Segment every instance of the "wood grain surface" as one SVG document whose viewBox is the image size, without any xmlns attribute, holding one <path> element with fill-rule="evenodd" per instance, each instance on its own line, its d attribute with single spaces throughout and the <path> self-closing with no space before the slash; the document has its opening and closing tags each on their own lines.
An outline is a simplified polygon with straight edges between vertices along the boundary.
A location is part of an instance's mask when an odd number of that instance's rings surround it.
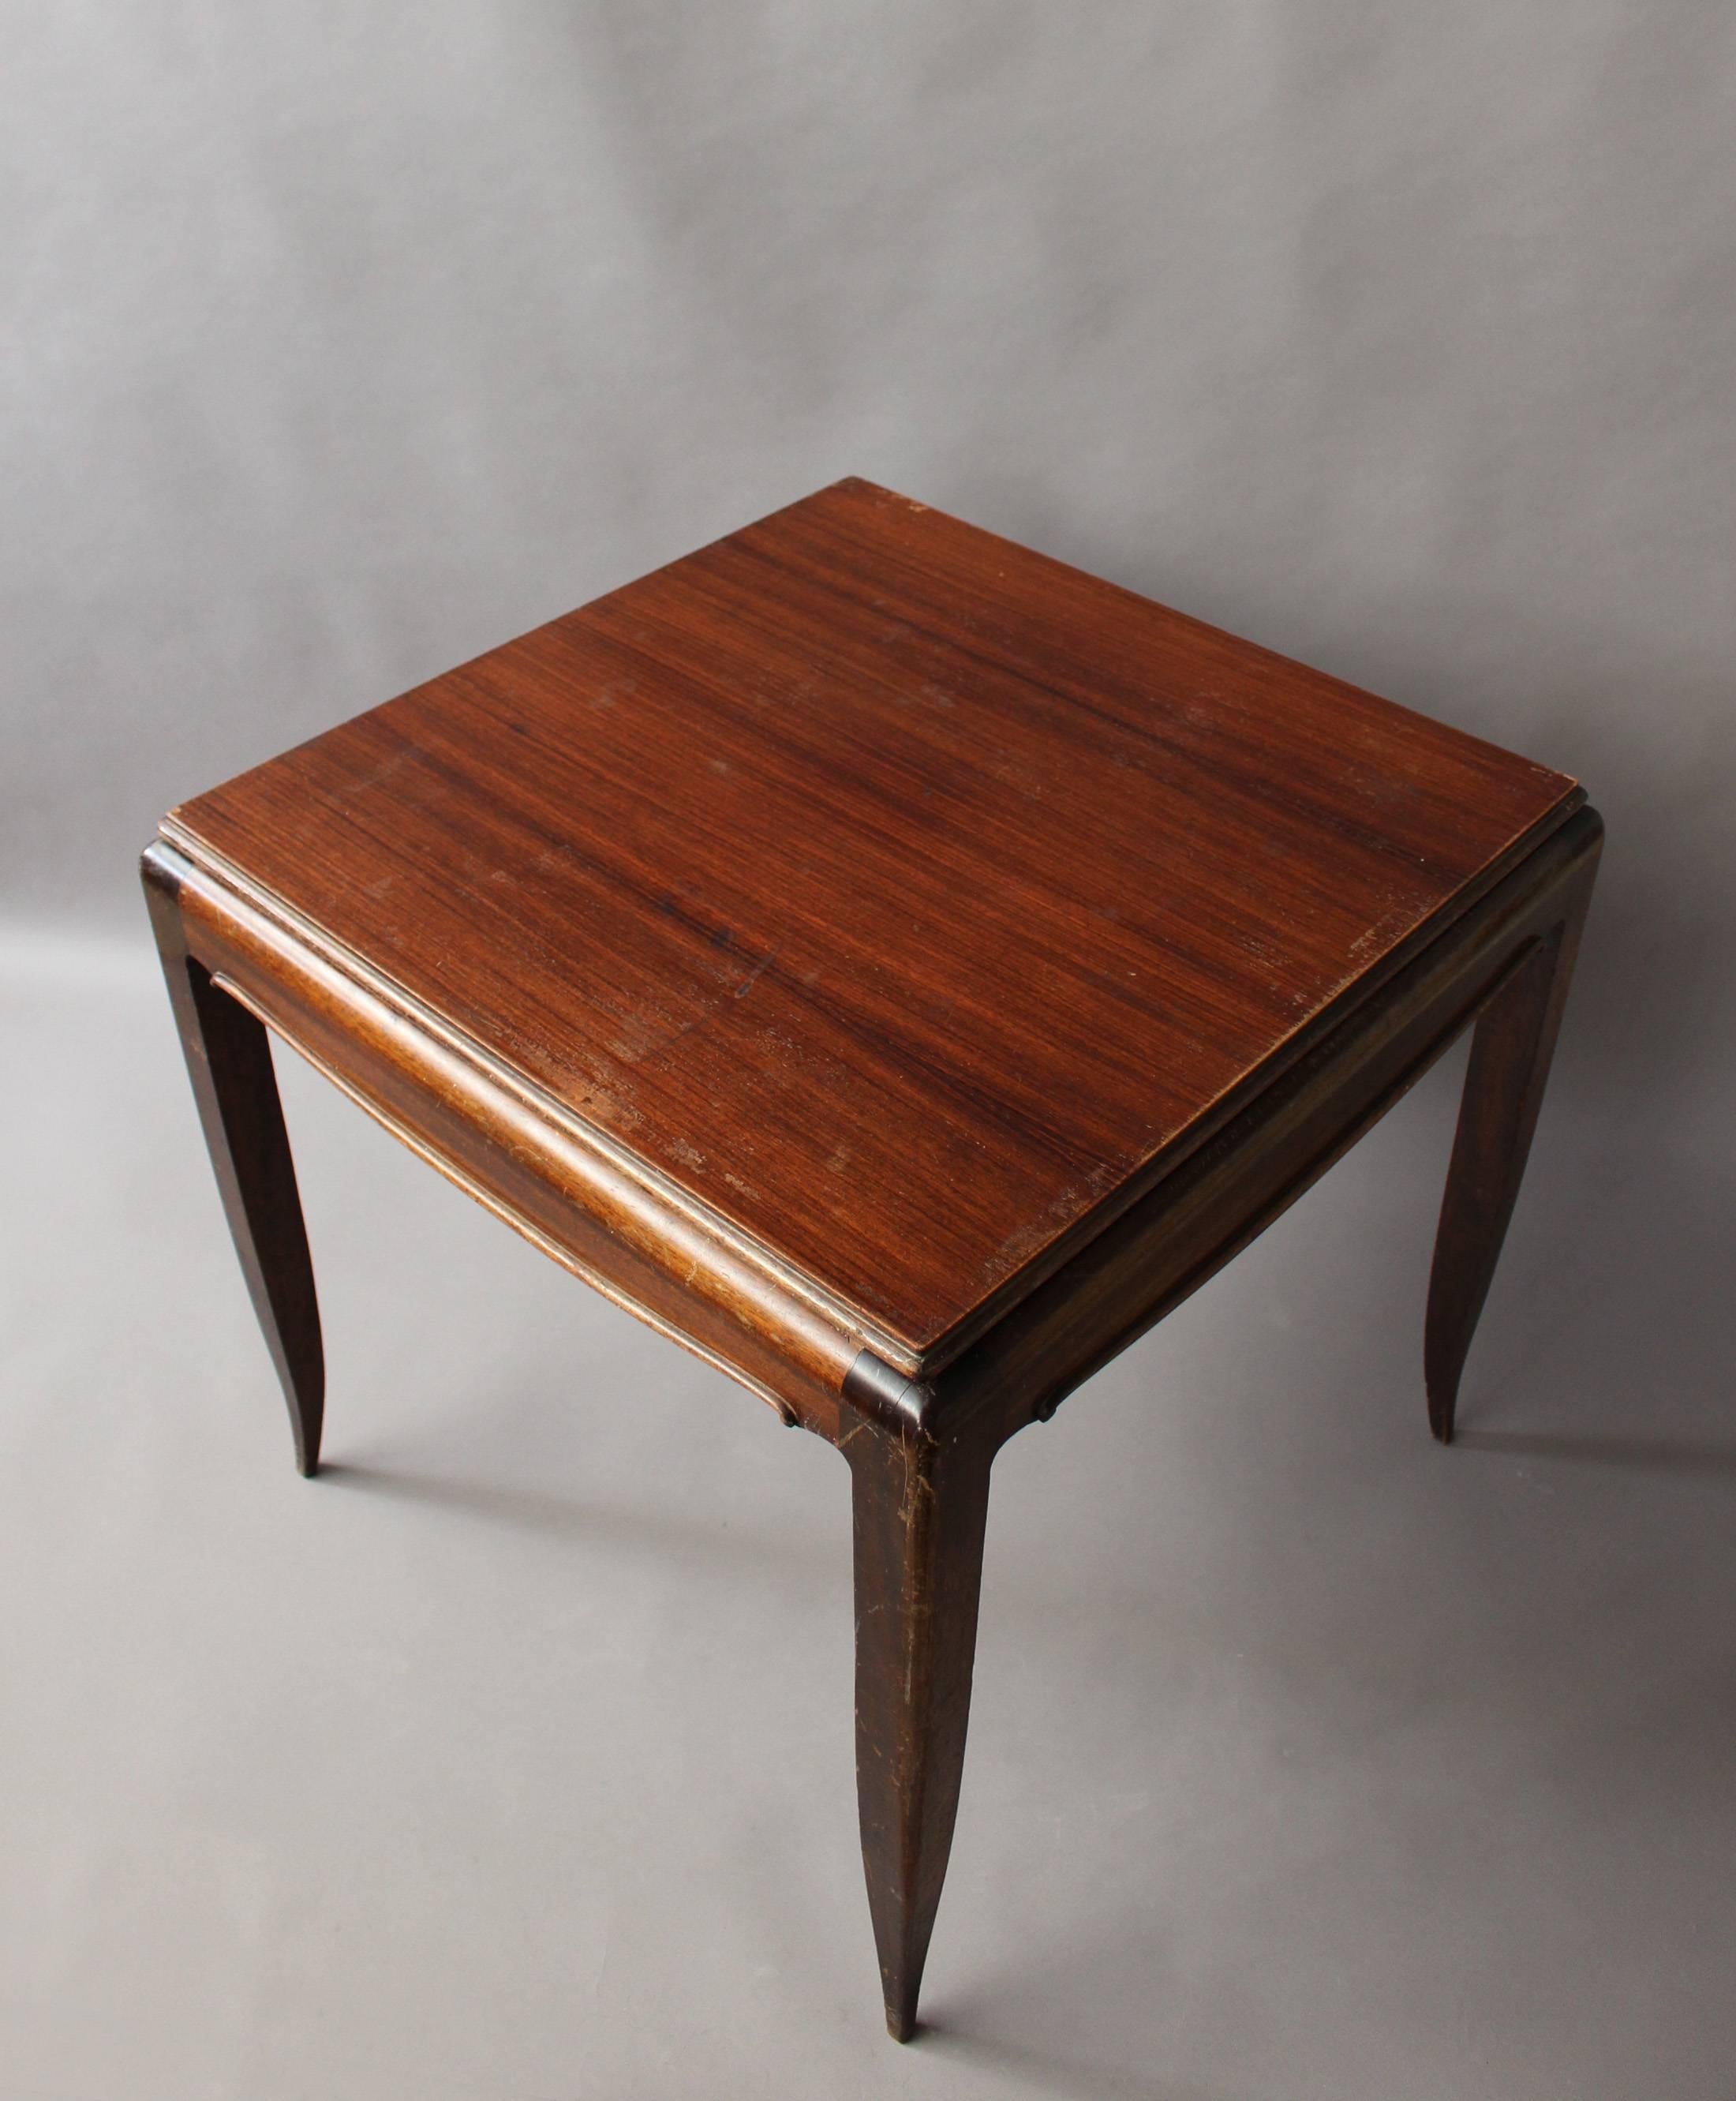
<svg viewBox="0 0 1736 2101">
<path fill-rule="evenodd" d="M 862 481 L 841 482 L 185 803 L 163 829 L 192 862 L 242 881 L 551 1105 L 788 1272 L 795 1288 L 905 1371 L 938 1367 L 1153 1183 L 1174 1155 L 1565 820 L 1580 798 L 1568 779 Z"/>
</svg>

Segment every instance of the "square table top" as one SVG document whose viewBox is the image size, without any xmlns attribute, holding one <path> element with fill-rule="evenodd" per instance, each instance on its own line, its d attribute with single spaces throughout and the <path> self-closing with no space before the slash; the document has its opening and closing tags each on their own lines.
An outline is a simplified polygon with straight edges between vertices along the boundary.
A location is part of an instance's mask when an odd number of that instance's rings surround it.
<svg viewBox="0 0 1736 2101">
<path fill-rule="evenodd" d="M 872 484 L 844 480 L 347 723 L 180 807 L 163 829 L 197 864 L 244 881 L 666 1186 L 758 1248 L 904 1369 L 935 1368 L 1152 1183 L 1204 1129 L 1513 865 L 1582 799 L 1570 779 Z"/>
</svg>

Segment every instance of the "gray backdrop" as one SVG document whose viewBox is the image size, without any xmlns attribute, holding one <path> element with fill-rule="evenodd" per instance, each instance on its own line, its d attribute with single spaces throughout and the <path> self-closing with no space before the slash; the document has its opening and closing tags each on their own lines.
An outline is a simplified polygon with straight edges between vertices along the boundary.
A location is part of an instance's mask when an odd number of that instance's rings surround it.
<svg viewBox="0 0 1736 2101">
<path fill-rule="evenodd" d="M 1729 1358 L 1736 356 L 1736 19 L 1703 0 L 1233 0 L 1227 5 L 423 1 L 15 0 L 0 20 L 0 502 L 11 1245 L 4 1267 L 6 1718 L 0 1720 L 0 2090 L 64 2097 L 793 2091 L 895 2090 L 1243 2096 L 1734 2090 Z M 301 1490 L 227 1251 L 147 958 L 134 858 L 169 803 L 843 472 L 875 478 L 1579 774 L 1611 836 L 1539 1155 L 1467 1388 L 1468 1449 L 1437 1467 L 1416 1391 L 1418 1298 L 1457 1068 L 1442 1073 L 1243 1263 L 1002 1464 L 965 1824 L 938 1940 L 928 2055 L 883 2057 L 850 1833 L 842 1470 L 771 1438 L 740 1397 L 546 1270 L 315 1087 L 290 1080 L 335 1363 L 332 1484 Z M 290 1570 L 314 1568 L 334 1648 L 308 1648 Z M 568 1418 L 560 1394 L 603 1378 L 645 1404 Z M 357 1710 L 375 1767 L 325 1761 Z M 443 1582 L 495 1604 L 423 1619 Z"/>
</svg>

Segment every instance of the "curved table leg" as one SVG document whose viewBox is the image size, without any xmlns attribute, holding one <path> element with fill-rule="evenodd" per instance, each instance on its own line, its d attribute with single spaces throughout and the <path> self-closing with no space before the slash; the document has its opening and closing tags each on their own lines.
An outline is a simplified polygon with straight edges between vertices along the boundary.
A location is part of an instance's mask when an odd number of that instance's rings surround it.
<svg viewBox="0 0 1736 2101">
<path fill-rule="evenodd" d="M 1495 1267 L 1527 1161 L 1570 980 L 1596 865 L 1593 860 L 1561 922 L 1540 939 L 1515 968 L 1477 1021 L 1437 1239 L 1426 1316 L 1425 1372 L 1430 1428 L 1440 1442 L 1451 1442 L 1461 1373 Z"/>
<path fill-rule="evenodd" d="M 257 1019 L 222 989 L 187 949 L 172 871 L 156 865 L 148 851 L 143 869 L 146 896 L 199 1113 L 233 1241 L 266 1340 L 288 1401 L 298 1467 L 307 1477 L 317 1471 L 324 1404 L 323 1347 L 312 1268 L 267 1032 Z"/>
</svg>

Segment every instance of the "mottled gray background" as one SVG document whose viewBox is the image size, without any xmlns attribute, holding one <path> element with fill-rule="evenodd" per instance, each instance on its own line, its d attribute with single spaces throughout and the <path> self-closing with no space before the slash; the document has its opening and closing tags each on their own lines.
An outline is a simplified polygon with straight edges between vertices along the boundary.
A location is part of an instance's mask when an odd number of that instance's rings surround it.
<svg viewBox="0 0 1736 2101">
<path fill-rule="evenodd" d="M 0 2096 L 94 2101 L 817 2093 L 1134 2095 L 1168 2101 L 1736 2094 L 1736 1426 L 1730 1422 L 1736 447 L 1736 23 L 1688 0 L 1479 0 L 1434 11 L 1343 0 L 1168 5 L 325 0 L 16 0 L 0 20 L 0 449 L 6 1192 L 0 1298 Z M 1464 1449 L 1440 1455 L 1421 1426 L 1420 1301 L 1460 1062 L 1452 1059 L 1259 1247 L 1001 1463 L 965 1802 L 919 2049 L 881 2041 L 850 1807 L 845 1470 L 522 1248 L 284 1059 L 329 1330 L 332 1479 L 301 1484 L 204 1167 L 135 891 L 134 857 L 167 803 L 843 472 L 874 477 L 1579 774 L 1609 818 L 1611 843 L 1535 1164 L 1467 1382 Z"/>
</svg>

